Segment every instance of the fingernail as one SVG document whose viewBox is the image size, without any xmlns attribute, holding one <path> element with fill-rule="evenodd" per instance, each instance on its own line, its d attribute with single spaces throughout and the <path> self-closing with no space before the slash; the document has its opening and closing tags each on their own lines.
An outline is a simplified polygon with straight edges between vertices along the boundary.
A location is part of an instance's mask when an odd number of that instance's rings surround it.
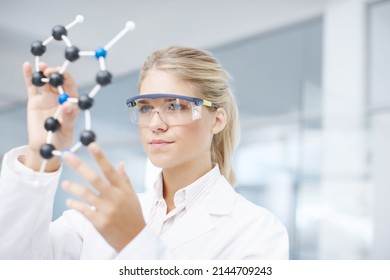
<svg viewBox="0 0 390 280">
<path fill-rule="evenodd" d="M 91 143 L 89 147 L 91 152 L 94 154 L 98 154 L 101 150 L 99 146 L 97 144 Z"/>
<path fill-rule="evenodd" d="M 69 105 L 68 105 L 65 110 L 67 114 L 68 112 L 68 114 L 71 113 L 72 113 L 74 109 L 73 110 L 73 106 Z"/>
<path fill-rule="evenodd" d="M 70 152 L 65 152 L 62 154 L 62 158 L 65 163 L 70 164 L 71 164 L 74 158 L 74 155 Z"/>
<path fill-rule="evenodd" d="M 62 158 L 63 160 L 67 160 L 70 156 L 70 154 L 69 156 L 70 152 L 66 151 L 62 153 Z"/>
<path fill-rule="evenodd" d="M 70 149 L 66 148 L 62 150 L 62 152 L 60 156 L 60 160 L 63 160 L 63 158 L 66 154 L 70 152 Z"/>
<path fill-rule="evenodd" d="M 122 174 L 126 173 L 125 172 L 125 167 L 126 169 L 125 164 L 125 163 L 122 159 L 122 162 L 121 160 L 118 167 L 118 171 Z"/>
<path fill-rule="evenodd" d="M 67 207 L 71 208 L 73 200 L 71 199 L 66 199 L 65 204 L 66 202 Z"/>
<path fill-rule="evenodd" d="M 67 181 L 63 181 L 61 184 L 61 186 L 64 190 L 67 189 L 67 188 L 69 184 L 69 182 Z"/>
</svg>

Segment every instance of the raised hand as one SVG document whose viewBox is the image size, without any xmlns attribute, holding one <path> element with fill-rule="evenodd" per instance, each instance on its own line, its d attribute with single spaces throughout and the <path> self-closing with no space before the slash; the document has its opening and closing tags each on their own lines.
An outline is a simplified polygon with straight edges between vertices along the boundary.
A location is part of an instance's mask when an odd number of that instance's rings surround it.
<svg viewBox="0 0 390 280">
<path fill-rule="evenodd" d="M 42 159 L 39 153 L 41 145 L 46 142 L 47 132 L 44 127 L 44 123 L 47 118 L 54 115 L 59 105 L 58 100 L 58 91 L 49 84 L 45 84 L 42 88 L 41 94 L 37 87 L 32 84 L 31 79 L 33 74 L 32 65 L 26 61 L 23 65 L 23 72 L 27 89 L 28 96 L 27 117 L 29 144 L 26 158 L 24 164 L 36 171 L 39 170 Z M 75 121 L 79 110 L 77 104 L 67 102 L 62 105 L 61 113 L 58 119 L 61 125 L 60 129 L 53 134 L 53 144 L 57 150 L 61 150 L 65 148 L 69 148 L 73 141 L 74 129 Z M 72 97 L 78 97 L 78 92 L 73 78 L 67 71 L 63 74 L 65 80 L 63 86 L 64 91 Z M 60 165 L 58 158 L 54 157 L 47 162 L 46 171 L 54 171 L 58 169 Z M 41 64 L 40 69 L 47 78 L 52 73 L 58 71 L 60 68 L 49 68 L 46 64 Z"/>
<path fill-rule="evenodd" d="M 98 172 L 90 167 L 74 154 L 70 153 L 65 153 L 63 157 L 65 163 L 85 179 L 96 190 L 94 191 L 76 182 L 64 181 L 62 184 L 63 189 L 68 192 L 81 198 L 83 202 L 78 201 L 71 199 L 67 200 L 68 207 L 77 210 L 87 218 L 95 227 L 110 245 L 119 252 L 144 228 L 145 223 L 139 201 L 130 181 L 124 170 L 124 163 L 121 163 L 116 170 L 104 154 L 101 148 L 96 143 L 92 143 L 87 147 L 103 173 L 104 177 L 100 176 Z"/>
</svg>

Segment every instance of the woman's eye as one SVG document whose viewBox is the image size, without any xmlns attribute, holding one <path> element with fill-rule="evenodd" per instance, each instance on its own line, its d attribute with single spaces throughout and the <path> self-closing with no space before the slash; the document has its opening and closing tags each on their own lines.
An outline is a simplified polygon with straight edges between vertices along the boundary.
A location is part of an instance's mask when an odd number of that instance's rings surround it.
<svg viewBox="0 0 390 280">
<path fill-rule="evenodd" d="M 139 109 L 140 113 L 148 113 L 152 111 L 153 109 L 153 107 L 149 105 L 141 105 Z"/>
<path fill-rule="evenodd" d="M 185 105 L 177 103 L 171 103 L 168 107 L 168 109 L 174 111 L 178 111 L 185 110 L 187 107 Z"/>
</svg>

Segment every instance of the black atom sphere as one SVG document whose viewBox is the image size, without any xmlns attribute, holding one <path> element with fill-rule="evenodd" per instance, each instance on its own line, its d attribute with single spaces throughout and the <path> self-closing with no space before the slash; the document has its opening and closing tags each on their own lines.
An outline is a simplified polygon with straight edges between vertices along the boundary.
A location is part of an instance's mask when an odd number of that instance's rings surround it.
<svg viewBox="0 0 390 280">
<path fill-rule="evenodd" d="M 96 136 L 93 131 L 87 130 L 85 130 L 81 132 L 80 139 L 81 143 L 85 146 L 89 146 L 88 145 L 96 140 Z"/>
<path fill-rule="evenodd" d="M 49 159 L 53 157 L 53 156 L 52 152 L 56 149 L 55 148 L 52 144 L 48 144 L 46 143 L 47 144 L 43 144 L 40 149 L 40 155 L 45 159 Z"/>
<path fill-rule="evenodd" d="M 46 131 L 50 131 L 54 132 L 58 130 L 60 128 L 60 124 L 58 120 L 53 117 L 50 117 L 45 121 L 44 126 L 46 130 Z"/>
<path fill-rule="evenodd" d="M 72 62 L 77 60 L 80 57 L 79 52 L 80 51 L 77 47 L 73 46 L 69 46 L 71 47 L 67 47 L 65 51 L 65 58 L 70 61 Z"/>
<path fill-rule="evenodd" d="M 112 74 L 108 71 L 104 70 L 100 70 L 97 74 L 96 79 L 96 81 L 99 85 L 104 86 L 110 83 L 111 83 L 112 79 Z"/>
<path fill-rule="evenodd" d="M 65 35 L 65 36 L 67 35 L 67 31 L 65 27 L 61 25 L 57 25 L 53 27 L 52 31 L 52 35 L 54 38 L 54 39 L 59 41 L 62 40 L 62 36 Z"/>
<path fill-rule="evenodd" d="M 33 73 L 32 77 L 32 81 L 33 85 L 38 86 L 36 87 L 40 87 L 44 85 L 45 83 L 46 82 L 42 82 L 42 78 L 46 78 L 43 73 L 42 71 L 37 71 Z"/>
<path fill-rule="evenodd" d="M 78 105 L 80 109 L 85 110 L 86 110 L 92 107 L 93 105 L 94 100 L 87 95 L 83 95 L 79 97 Z"/>
<path fill-rule="evenodd" d="M 46 46 L 43 45 L 42 41 L 34 41 L 31 46 L 31 53 L 35 56 L 40 56 L 45 53 L 46 49 Z"/>
<path fill-rule="evenodd" d="M 64 83 L 64 79 L 63 75 L 57 72 L 50 74 L 49 82 L 53 87 L 57 87 L 63 84 Z"/>
</svg>

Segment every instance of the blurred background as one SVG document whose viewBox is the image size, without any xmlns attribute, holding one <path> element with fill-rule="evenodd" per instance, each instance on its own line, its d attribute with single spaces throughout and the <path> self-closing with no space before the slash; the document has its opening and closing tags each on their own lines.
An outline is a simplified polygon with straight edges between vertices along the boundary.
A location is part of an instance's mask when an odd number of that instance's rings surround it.
<svg viewBox="0 0 390 280">
<path fill-rule="evenodd" d="M 151 51 L 174 44 L 201 48 L 211 51 L 233 77 L 231 83 L 239 106 L 242 135 L 241 143 L 235 155 L 235 164 L 238 175 L 237 191 L 252 201 L 271 210 L 287 227 L 290 238 L 290 258 L 295 259 L 390 259 L 390 52 L 390 0 L 376 1 L 372 0 L 216 0 L 212 1 L 198 0 L 113 0 L 109 1 L 1 0 L 0 8 L 0 159 L 9 149 L 27 143 L 26 122 L 26 94 L 21 68 L 23 61 L 35 62 L 29 50 L 31 41 L 48 39 L 55 24 L 67 25 L 80 13 L 86 20 L 69 31 L 70 41 L 82 50 L 94 50 L 105 45 L 124 27 L 126 21 L 133 20 L 138 28 L 128 34 L 111 49 L 107 58 L 107 67 L 114 75 L 113 83 L 98 92 L 92 112 L 92 127 L 113 163 L 126 160 L 128 172 L 138 192 L 149 188 L 154 172 L 142 150 L 136 127 L 131 126 L 125 103 L 126 98 L 137 94 L 137 80 L 142 62 Z M 88 93 L 95 84 L 94 79 L 98 66 L 97 61 L 89 57 L 83 57 L 68 68 L 75 77 L 81 93 Z M 42 58 L 51 65 L 63 65 L 64 42 L 52 42 Z M 59 189 L 56 196 L 53 219 L 57 218 L 66 208 L 65 201 L 67 195 Z M 75 173 L 65 168 L 62 177 L 80 180 Z M 76 134 L 83 129 L 83 115 L 79 116 Z M 84 148 L 78 152 L 86 161 L 92 162 Z"/>
</svg>

